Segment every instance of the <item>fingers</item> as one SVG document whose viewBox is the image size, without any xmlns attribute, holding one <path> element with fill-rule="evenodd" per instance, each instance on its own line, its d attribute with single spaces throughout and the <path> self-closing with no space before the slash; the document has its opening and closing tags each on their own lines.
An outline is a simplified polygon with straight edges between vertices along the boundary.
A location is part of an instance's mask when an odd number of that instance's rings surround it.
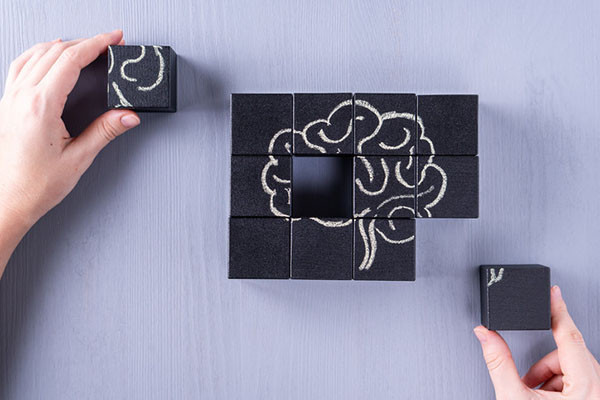
<svg viewBox="0 0 600 400">
<path fill-rule="evenodd" d="M 561 375 L 554 375 L 546 382 L 541 386 L 540 390 L 548 391 L 553 392 L 562 392 L 563 388 L 563 376 Z"/>
<path fill-rule="evenodd" d="M 523 383 L 529 387 L 534 388 L 556 375 L 562 375 L 562 371 L 560 367 L 557 350 L 554 350 L 535 363 L 529 370 L 522 379 Z"/>
<path fill-rule="evenodd" d="M 17 82 L 18 79 L 25 73 L 34 65 L 36 59 L 37 59 L 42 55 L 55 43 L 60 39 L 49 42 L 39 43 L 27 50 L 13 61 L 10 66 L 7 76 L 7 88 Z"/>
<path fill-rule="evenodd" d="M 79 135 L 76 139 L 71 142 L 67 148 L 74 155 L 76 159 L 87 161 L 89 166 L 98 153 L 110 142 L 128 130 L 140 124 L 140 119 L 133 111 L 125 110 L 112 110 L 105 113 L 99 117 Z"/>
<path fill-rule="evenodd" d="M 117 30 L 112 32 L 98 35 L 92 38 L 84 40 L 81 42 L 64 50 L 41 81 L 40 85 L 44 87 L 54 96 L 65 99 L 75 86 L 81 70 L 97 58 L 102 53 L 107 50 L 108 45 L 117 45 L 122 40 L 122 30 Z"/>
<path fill-rule="evenodd" d="M 24 79 L 24 82 L 32 86 L 38 84 L 43 77 L 44 77 L 60 56 L 66 49 L 75 45 L 83 41 L 83 39 L 74 40 L 65 42 L 59 41 L 54 43 L 43 56 L 42 56 Z"/>
<path fill-rule="evenodd" d="M 560 290 L 558 286 L 554 286 L 551 290 L 551 305 L 552 327 L 553 334 L 557 347 L 557 353 L 561 368 L 565 376 L 569 382 L 589 381 L 590 375 L 594 369 L 582 335 L 574 323 L 569 314 Z"/>
<path fill-rule="evenodd" d="M 509 349 L 505 341 L 495 331 L 490 331 L 483 326 L 479 326 L 474 329 L 474 332 L 481 344 L 483 353 L 496 394 L 497 398 L 518 398 L 517 395 L 526 391 L 526 387 L 521 380 Z"/>
</svg>

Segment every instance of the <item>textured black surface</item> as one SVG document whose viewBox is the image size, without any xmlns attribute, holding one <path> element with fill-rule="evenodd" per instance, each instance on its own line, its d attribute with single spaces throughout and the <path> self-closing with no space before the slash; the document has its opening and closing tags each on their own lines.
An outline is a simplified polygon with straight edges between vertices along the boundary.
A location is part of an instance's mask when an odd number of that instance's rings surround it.
<svg viewBox="0 0 600 400">
<path fill-rule="evenodd" d="M 232 94 L 231 101 L 232 154 L 259 155 L 271 154 L 286 155 L 291 154 L 293 117 L 293 96 L 289 94 Z M 281 132 L 273 142 L 271 152 L 270 149 L 271 141 L 278 132 Z"/>
<path fill-rule="evenodd" d="M 390 221 L 378 219 L 359 219 L 355 221 L 354 246 L 354 280 L 380 280 L 415 281 L 415 219 L 403 219 Z"/>
<path fill-rule="evenodd" d="M 231 171 L 231 216 L 254 217 L 278 217 L 290 215 L 290 198 L 288 189 L 290 188 L 291 162 L 291 156 L 232 156 Z M 263 175 L 267 186 L 267 192 L 263 186 Z M 267 168 L 266 173 L 262 173 Z"/>
<path fill-rule="evenodd" d="M 316 279 L 347 280 L 352 279 L 353 227 L 352 222 L 340 227 L 326 227 L 310 218 L 292 219 L 292 279 Z M 337 223 L 349 221 L 346 219 L 321 219 L 329 223 Z"/>
<path fill-rule="evenodd" d="M 290 220 L 286 218 L 230 218 L 229 261 L 229 278 L 285 279 L 290 279 Z"/>
<path fill-rule="evenodd" d="M 108 65 L 108 108 L 122 108 L 133 109 L 137 111 L 175 112 L 177 105 L 177 55 L 169 46 L 154 46 L 124 45 L 122 46 L 109 46 Z M 137 60 L 142 54 L 142 47 L 145 54 L 138 62 L 127 62 L 127 60 Z M 162 80 L 160 80 L 161 56 L 163 69 Z M 154 88 L 150 89 L 155 83 L 158 83 Z M 127 78 L 135 80 L 130 82 Z M 125 79 L 121 74 L 125 73 Z"/>
<path fill-rule="evenodd" d="M 294 95 L 294 130 L 303 133 L 294 135 L 294 153 L 299 154 L 353 154 L 354 144 L 354 133 L 352 128 L 353 120 L 353 102 L 351 93 L 332 93 L 314 94 L 302 93 Z M 325 140 L 321 137 L 320 132 L 328 139 Z M 340 107 L 334 112 L 338 106 Z"/>
<path fill-rule="evenodd" d="M 353 158 L 348 156 L 293 156 L 293 164 L 292 217 L 328 217 L 333 218 L 340 217 L 351 218 L 353 207 L 353 190 L 352 186 L 353 170 Z"/>
<path fill-rule="evenodd" d="M 362 156 L 355 158 L 355 215 L 363 217 L 384 218 L 414 218 L 415 200 L 415 189 L 414 185 L 415 177 L 416 157 L 406 156 L 395 157 L 391 156 Z"/>
<path fill-rule="evenodd" d="M 430 139 L 434 146 L 435 154 L 442 155 L 478 155 L 478 95 L 418 95 L 418 115 L 422 120 L 426 137 Z M 418 140 L 417 147 L 417 155 L 428 155 L 433 153 L 430 144 L 423 140 Z"/>
<path fill-rule="evenodd" d="M 371 155 L 408 155 L 415 154 L 417 131 L 416 127 L 417 99 L 416 94 L 376 94 L 356 93 L 355 98 L 355 134 L 356 154 Z"/>
<path fill-rule="evenodd" d="M 546 330 L 551 328 L 550 301 L 550 268 L 540 265 L 481 265 L 480 270 L 481 314 L 482 324 L 491 330 Z M 496 281 L 492 279 L 500 276 L 502 270 L 502 278 Z"/>
<path fill-rule="evenodd" d="M 418 156 L 418 176 L 419 181 L 417 199 L 417 206 L 418 216 L 423 217 L 446 218 L 477 218 L 479 211 L 479 168 L 477 156 Z M 444 173 L 446 178 L 444 183 Z"/>
</svg>

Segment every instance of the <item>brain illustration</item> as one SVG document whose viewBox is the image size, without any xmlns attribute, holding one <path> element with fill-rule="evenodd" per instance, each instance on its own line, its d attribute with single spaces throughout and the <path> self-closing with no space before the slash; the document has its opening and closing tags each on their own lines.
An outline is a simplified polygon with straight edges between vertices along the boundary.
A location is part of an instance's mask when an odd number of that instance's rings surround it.
<svg viewBox="0 0 600 400">
<path fill-rule="evenodd" d="M 367 196 L 380 196 L 391 185 L 398 185 L 405 189 L 405 193 L 382 198 L 376 207 L 355 210 L 356 227 L 364 246 L 364 255 L 358 270 L 368 270 L 373 263 L 379 239 L 391 244 L 400 245 L 414 240 L 414 235 L 404 233 L 397 229 L 393 218 L 402 213 L 415 217 L 431 217 L 436 204 L 442 199 L 446 190 L 447 178 L 445 171 L 435 163 L 435 145 L 426 135 L 426 128 L 421 118 L 411 113 L 392 111 L 381 113 L 366 101 L 358 100 L 353 104 L 352 100 L 343 102 L 332 109 L 330 113 L 308 123 L 300 130 L 294 130 L 293 135 L 302 140 L 307 147 L 324 154 L 339 153 L 338 144 L 348 139 L 359 124 L 362 132 L 369 132 L 356 142 L 356 169 L 365 171 L 368 179 L 355 178 L 355 189 Z M 276 216 L 288 216 L 286 210 L 278 209 L 276 204 L 290 204 L 290 181 L 282 178 L 276 157 L 270 155 L 261 175 L 263 190 L 269 195 L 271 212 Z M 367 146 L 376 146 L 384 153 L 397 154 L 401 151 L 411 155 L 415 154 L 413 137 L 417 138 L 418 146 L 429 154 L 417 163 L 416 157 L 403 157 L 392 163 L 389 158 L 381 157 L 376 163 L 360 155 Z M 276 148 L 284 148 L 291 156 L 291 147 L 289 129 L 284 129 L 274 133 L 269 146 L 269 155 Z M 334 222 L 311 218 L 316 222 L 333 229 L 351 224 L 353 219 Z M 383 130 L 394 133 L 394 138 L 380 136 Z M 416 170 L 417 191 L 415 189 L 414 166 Z M 354 106 L 354 113 L 347 111 Z M 416 194 L 418 201 L 413 201 Z M 353 113 L 356 127 L 352 119 Z M 282 195 L 283 200 L 277 200 Z"/>
</svg>

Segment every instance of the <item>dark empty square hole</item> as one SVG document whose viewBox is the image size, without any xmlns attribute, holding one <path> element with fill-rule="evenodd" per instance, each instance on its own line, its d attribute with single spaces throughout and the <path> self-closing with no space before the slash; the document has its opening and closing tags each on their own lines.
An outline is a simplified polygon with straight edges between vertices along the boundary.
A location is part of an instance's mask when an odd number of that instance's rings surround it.
<svg viewBox="0 0 600 400">
<path fill-rule="evenodd" d="M 353 210 L 353 160 L 351 156 L 294 156 L 292 171 L 292 217 L 352 218 Z"/>
</svg>

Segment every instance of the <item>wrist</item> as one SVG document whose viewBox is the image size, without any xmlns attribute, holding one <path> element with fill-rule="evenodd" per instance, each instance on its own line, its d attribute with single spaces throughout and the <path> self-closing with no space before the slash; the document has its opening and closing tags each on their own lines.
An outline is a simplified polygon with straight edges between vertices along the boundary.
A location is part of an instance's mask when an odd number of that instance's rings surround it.
<svg viewBox="0 0 600 400">
<path fill-rule="evenodd" d="M 25 212 L 15 205 L 10 205 L 6 202 L 0 199 L 0 234 L 5 233 L 21 237 L 35 224 L 36 218 Z"/>
</svg>

